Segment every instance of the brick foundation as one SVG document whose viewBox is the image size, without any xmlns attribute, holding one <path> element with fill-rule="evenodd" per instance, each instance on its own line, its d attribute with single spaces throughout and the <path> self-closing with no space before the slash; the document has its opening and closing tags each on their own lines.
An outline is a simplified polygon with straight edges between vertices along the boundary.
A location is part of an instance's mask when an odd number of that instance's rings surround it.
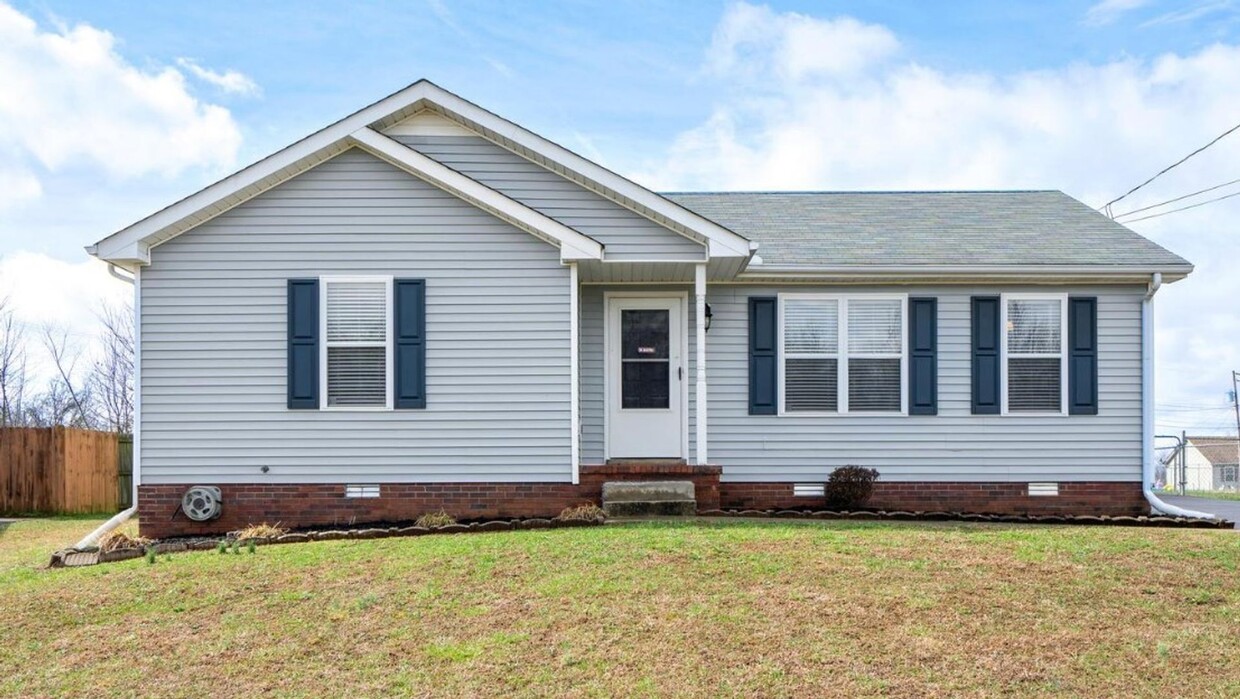
<svg viewBox="0 0 1240 699">
<path fill-rule="evenodd" d="M 409 521 L 427 512 L 443 509 L 461 519 L 550 516 L 587 499 L 581 487 L 566 483 L 400 483 L 381 485 L 379 498 L 345 498 L 343 484 L 294 484 L 280 485 L 220 484 L 224 503 L 223 514 L 218 519 L 203 523 L 193 522 L 179 512 L 180 500 L 188 485 L 142 485 L 138 488 L 140 535 L 154 538 L 224 533 L 242 528 L 251 523 L 279 523 L 290 528 L 317 526 L 348 526 L 367 523 Z"/>
<path fill-rule="evenodd" d="M 619 480 L 688 480 L 694 482 L 699 509 L 734 508 L 744 509 L 827 508 L 823 498 L 793 497 L 792 483 L 754 483 L 720 482 L 721 467 L 709 466 L 630 463 L 582 466 L 579 486 L 566 483 L 452 483 L 382 484 L 379 498 L 345 498 L 343 484 L 289 484 L 285 485 L 219 484 L 224 498 L 224 513 L 219 519 L 195 524 L 178 511 L 181 497 L 188 485 L 143 485 L 139 487 L 140 534 L 154 538 L 225 533 L 253 523 L 270 522 L 293 528 L 316 526 L 349 526 L 369 523 L 407 521 L 441 508 L 461 519 L 553 516 L 566 507 L 588 501 L 599 502 L 603 482 Z M 868 506 L 875 509 L 1027 514 L 1144 514 L 1150 511 L 1137 482 L 1061 482 L 1059 497 L 1028 497 L 1025 483 L 978 483 L 944 482 L 901 483 L 880 481 Z"/>
<path fill-rule="evenodd" d="M 1133 515 L 1148 514 L 1150 510 L 1139 482 L 1060 482 L 1058 497 L 1027 496 L 1027 484 L 1022 482 L 878 482 L 866 507 L 872 509 L 914 511 L 937 511 L 1008 514 L 1054 514 Z M 720 485 L 720 506 L 727 509 L 827 508 L 825 498 L 795 497 L 791 483 L 753 483 L 725 482 Z"/>
</svg>

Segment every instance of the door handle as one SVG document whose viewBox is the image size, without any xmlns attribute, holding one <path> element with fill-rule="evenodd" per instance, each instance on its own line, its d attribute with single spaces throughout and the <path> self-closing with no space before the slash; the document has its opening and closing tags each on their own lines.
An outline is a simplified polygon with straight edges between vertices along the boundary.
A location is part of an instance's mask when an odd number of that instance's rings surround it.
<svg viewBox="0 0 1240 699">
<path fill-rule="evenodd" d="M 684 371 L 683 367 L 678 367 L 678 379 L 679 381 L 683 381 L 684 375 Z"/>
</svg>

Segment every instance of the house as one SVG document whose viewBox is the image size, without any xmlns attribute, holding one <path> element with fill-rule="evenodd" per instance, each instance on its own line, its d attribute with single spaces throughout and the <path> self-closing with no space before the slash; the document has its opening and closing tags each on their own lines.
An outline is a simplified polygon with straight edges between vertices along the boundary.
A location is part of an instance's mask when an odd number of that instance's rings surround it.
<svg viewBox="0 0 1240 699">
<path fill-rule="evenodd" d="M 656 193 L 429 82 L 422 80 L 98 242 L 87 251 L 133 275 L 139 331 L 135 472 L 143 533 L 157 536 L 229 530 L 259 520 L 299 525 L 405 520 L 440 507 L 460 517 L 547 515 L 599 495 L 604 481 L 691 480 L 700 509 L 824 507 L 822 484 L 836 466 L 876 467 L 881 475 L 871 506 L 890 509 L 1001 512 L 1146 513 L 1142 464 L 1152 464 L 1152 294 L 1191 272 L 1191 264 L 1058 191 Z M 187 518 L 181 498 L 194 484 L 217 488 L 223 514 L 203 523 Z"/>
<path fill-rule="evenodd" d="M 1238 465 L 1240 465 L 1240 448 L 1235 437 L 1209 436 L 1190 436 L 1186 437 L 1183 467 L 1183 481 L 1186 489 L 1202 491 L 1213 490 L 1236 490 L 1240 484 L 1237 480 Z M 1180 474 L 1169 464 L 1169 477 L 1174 479 L 1172 485 L 1176 486 L 1180 485 Z"/>
</svg>

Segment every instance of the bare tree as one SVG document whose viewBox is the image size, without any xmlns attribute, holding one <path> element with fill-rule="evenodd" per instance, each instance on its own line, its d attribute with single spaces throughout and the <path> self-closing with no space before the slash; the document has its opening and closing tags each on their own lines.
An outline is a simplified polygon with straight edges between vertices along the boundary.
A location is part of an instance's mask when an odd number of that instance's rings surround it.
<svg viewBox="0 0 1240 699">
<path fill-rule="evenodd" d="M 24 332 L 6 298 L 0 298 L 0 427 L 20 426 L 25 423 L 25 398 L 27 378 Z"/>
<path fill-rule="evenodd" d="M 50 424 L 61 424 L 74 427 L 93 428 L 95 421 L 90 405 L 90 387 L 88 382 L 79 381 L 77 368 L 81 355 L 80 348 L 70 341 L 68 331 L 47 324 L 43 329 L 42 338 L 44 347 L 52 361 L 56 374 L 49 382 L 48 390 L 41 398 L 41 420 L 55 420 Z"/>
<path fill-rule="evenodd" d="M 133 428 L 134 408 L 134 317 L 130 304 L 113 305 L 104 303 L 97 313 L 103 332 L 88 384 L 95 409 L 98 424 L 105 429 L 129 434 Z"/>
</svg>

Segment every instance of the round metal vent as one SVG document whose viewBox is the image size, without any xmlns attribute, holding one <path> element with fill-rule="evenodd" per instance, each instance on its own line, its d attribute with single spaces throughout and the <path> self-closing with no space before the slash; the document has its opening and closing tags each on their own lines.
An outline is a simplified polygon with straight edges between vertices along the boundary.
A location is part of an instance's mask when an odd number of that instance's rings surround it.
<svg viewBox="0 0 1240 699">
<path fill-rule="evenodd" d="M 187 490 L 182 499 L 182 509 L 188 518 L 194 521 L 206 521 L 218 517 L 222 511 L 222 495 L 219 487 L 209 486 L 194 486 Z"/>
</svg>

